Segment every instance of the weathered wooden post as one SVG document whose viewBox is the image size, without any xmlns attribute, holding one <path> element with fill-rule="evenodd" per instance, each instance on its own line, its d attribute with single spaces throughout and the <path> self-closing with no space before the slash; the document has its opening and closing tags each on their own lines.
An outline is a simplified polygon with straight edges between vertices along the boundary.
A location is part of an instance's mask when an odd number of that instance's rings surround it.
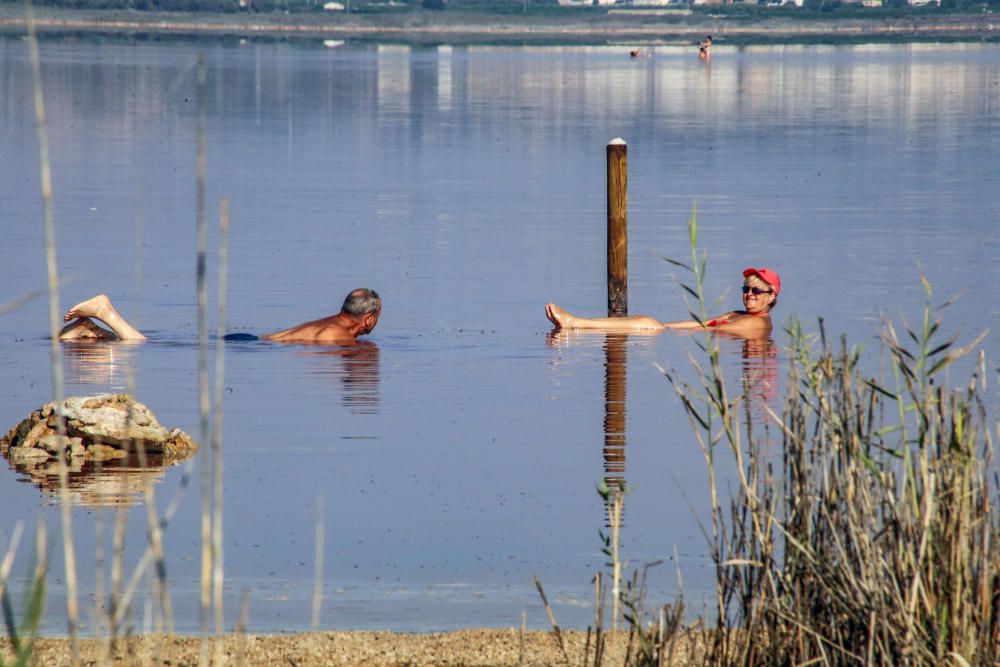
<svg viewBox="0 0 1000 667">
<path fill-rule="evenodd" d="M 627 144 L 622 138 L 615 138 L 607 146 L 607 267 L 608 289 L 608 317 L 623 317 L 628 315 L 627 227 Z"/>
</svg>

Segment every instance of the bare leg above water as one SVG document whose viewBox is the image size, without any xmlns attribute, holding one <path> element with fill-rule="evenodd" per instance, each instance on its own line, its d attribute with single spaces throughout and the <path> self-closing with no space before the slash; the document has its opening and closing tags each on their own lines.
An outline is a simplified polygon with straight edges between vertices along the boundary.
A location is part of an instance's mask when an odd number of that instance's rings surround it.
<svg viewBox="0 0 1000 667">
<path fill-rule="evenodd" d="M 137 341 L 146 340 L 145 336 L 126 321 L 115 309 L 107 295 L 100 294 L 87 300 L 80 302 L 68 310 L 64 316 L 64 321 L 69 322 L 60 333 L 60 339 L 65 340 L 90 339 L 115 339 Z M 112 330 L 108 332 L 93 321 L 98 319 Z"/>
<path fill-rule="evenodd" d="M 636 331 L 640 332 L 661 331 L 665 328 L 663 324 L 649 316 L 639 316 L 608 318 L 585 318 L 574 316 L 553 303 L 548 303 L 546 307 L 546 316 L 557 329 L 587 329 L 607 331 L 627 332 Z"/>
</svg>

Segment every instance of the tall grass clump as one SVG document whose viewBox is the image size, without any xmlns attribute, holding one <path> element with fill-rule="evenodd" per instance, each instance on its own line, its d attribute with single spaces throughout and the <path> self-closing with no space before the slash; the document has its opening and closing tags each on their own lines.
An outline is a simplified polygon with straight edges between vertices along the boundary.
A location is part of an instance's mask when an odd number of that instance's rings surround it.
<svg viewBox="0 0 1000 667">
<path fill-rule="evenodd" d="M 780 456 L 763 450 L 751 428 L 743 436 L 739 409 L 746 398 L 727 394 L 716 339 L 709 333 L 699 344 L 707 354 L 707 365 L 692 357 L 695 379 L 688 382 L 673 370 L 663 370 L 685 407 L 708 467 L 712 518 L 709 539 L 716 575 L 716 594 L 704 662 L 715 665 L 994 665 L 1000 648 L 1000 534 L 990 413 L 986 401 L 986 370 L 983 355 L 969 382 L 950 388 L 944 371 L 957 359 L 973 352 L 986 333 L 964 347 L 940 338 L 942 321 L 928 282 L 921 276 L 926 298 L 920 327 L 903 326 L 904 336 L 887 320 L 880 337 L 888 362 L 881 378 L 867 377 L 860 368 L 861 353 L 842 339 L 831 345 L 820 322 L 818 335 L 807 335 L 796 321 L 791 322 L 787 397 L 781 414 L 765 408 L 781 436 Z M 693 285 L 684 285 L 704 309 L 702 291 L 706 259 L 697 253 L 697 218 L 690 221 Z M 724 455 L 731 457 L 736 479 L 723 493 L 716 471 Z"/>
</svg>

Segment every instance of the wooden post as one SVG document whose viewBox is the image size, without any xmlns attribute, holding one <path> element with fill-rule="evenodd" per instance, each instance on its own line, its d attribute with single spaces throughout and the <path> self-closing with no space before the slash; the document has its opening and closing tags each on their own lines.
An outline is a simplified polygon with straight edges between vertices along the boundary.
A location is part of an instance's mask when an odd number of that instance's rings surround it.
<svg viewBox="0 0 1000 667">
<path fill-rule="evenodd" d="M 627 143 L 620 138 L 615 138 L 607 146 L 607 267 L 608 289 L 608 317 L 625 317 L 628 313 L 627 228 Z"/>
</svg>

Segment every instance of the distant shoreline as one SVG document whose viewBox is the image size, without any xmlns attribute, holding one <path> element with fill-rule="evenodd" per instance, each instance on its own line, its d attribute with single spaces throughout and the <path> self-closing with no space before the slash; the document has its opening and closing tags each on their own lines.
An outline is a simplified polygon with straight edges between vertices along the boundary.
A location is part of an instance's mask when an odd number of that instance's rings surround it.
<svg viewBox="0 0 1000 667">
<path fill-rule="evenodd" d="M 435 11 L 418 10 L 390 14 L 336 13 L 203 13 L 64 9 L 40 6 L 34 10 L 38 34 L 75 33 L 230 36 L 280 38 L 310 38 L 401 42 L 419 44 L 474 44 L 507 43 L 595 44 L 616 43 L 657 44 L 688 44 L 709 33 L 721 44 L 838 41 L 1000 41 L 1000 15 L 982 14 L 915 15 L 898 18 L 796 19 L 788 16 L 755 18 L 722 18 L 704 14 L 665 17 L 653 11 L 618 11 L 607 14 L 554 16 L 504 15 L 449 10 Z M 26 31 L 26 18 L 21 4 L 1 3 L 0 8 L 0 33 L 12 34 Z"/>
</svg>

